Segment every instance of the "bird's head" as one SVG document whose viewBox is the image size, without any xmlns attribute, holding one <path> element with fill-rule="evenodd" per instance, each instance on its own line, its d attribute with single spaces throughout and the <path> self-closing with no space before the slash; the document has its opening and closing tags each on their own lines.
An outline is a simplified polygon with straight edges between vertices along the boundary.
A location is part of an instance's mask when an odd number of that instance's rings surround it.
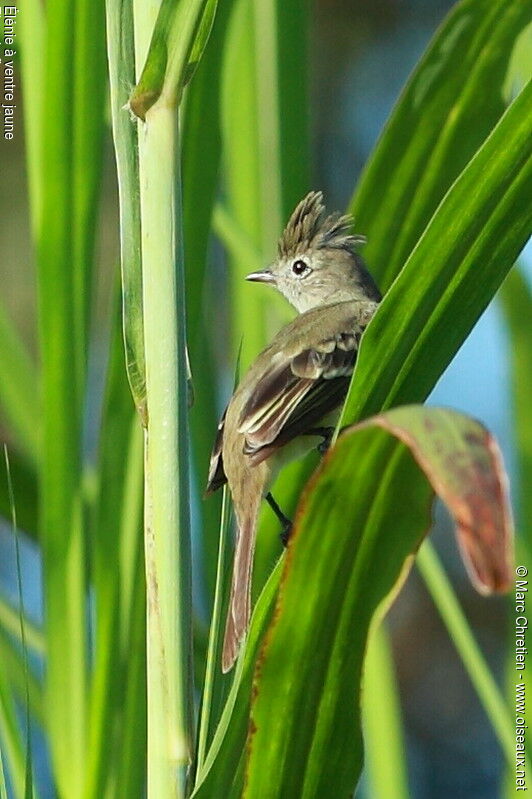
<svg viewBox="0 0 532 799">
<path fill-rule="evenodd" d="M 351 233 L 352 218 L 336 212 L 326 217 L 322 192 L 310 192 L 296 207 L 279 241 L 277 259 L 266 269 L 251 273 L 246 279 L 272 284 L 300 313 L 319 306 L 347 300 L 372 300 L 378 302 L 381 298 L 380 292 L 366 268 L 363 260 L 356 250 L 356 246 L 365 242 L 365 237 Z"/>
</svg>

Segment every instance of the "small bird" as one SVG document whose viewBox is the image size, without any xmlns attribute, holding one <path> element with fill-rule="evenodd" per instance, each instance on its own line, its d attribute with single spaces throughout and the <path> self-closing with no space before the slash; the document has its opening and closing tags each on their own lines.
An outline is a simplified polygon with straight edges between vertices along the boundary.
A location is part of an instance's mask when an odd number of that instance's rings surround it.
<svg viewBox="0 0 532 799">
<path fill-rule="evenodd" d="M 269 488 L 282 465 L 328 440 L 333 431 L 349 386 L 362 333 L 376 310 L 381 295 L 355 247 L 365 241 L 364 237 L 351 234 L 352 218 L 338 213 L 326 216 L 321 192 L 310 192 L 296 207 L 279 241 L 277 259 L 269 268 L 249 274 L 246 279 L 271 284 L 295 307 L 300 315 L 279 331 L 269 346 L 256 358 L 236 389 L 220 422 L 210 462 L 207 493 L 213 492 L 227 482 L 232 495 L 237 525 L 231 592 L 222 655 L 222 668 L 225 673 L 233 666 L 249 624 L 251 576 L 258 514 L 262 497 L 266 498 L 282 523 L 286 537 L 290 524 L 269 492 Z"/>
</svg>

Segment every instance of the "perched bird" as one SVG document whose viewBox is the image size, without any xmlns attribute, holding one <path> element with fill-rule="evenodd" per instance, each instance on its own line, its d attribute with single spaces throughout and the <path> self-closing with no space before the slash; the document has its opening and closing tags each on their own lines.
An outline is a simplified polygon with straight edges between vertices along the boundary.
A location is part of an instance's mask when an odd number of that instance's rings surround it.
<svg viewBox="0 0 532 799">
<path fill-rule="evenodd" d="M 237 387 L 220 422 L 211 458 L 207 489 L 208 494 L 228 482 L 234 504 L 237 526 L 231 593 L 222 656 L 222 669 L 227 672 L 233 664 L 249 625 L 251 576 L 258 514 L 261 501 L 264 496 L 287 528 L 290 522 L 282 513 L 268 490 L 281 466 L 315 447 L 332 432 L 348 389 L 361 336 L 376 309 L 381 296 L 355 247 L 366 239 L 350 234 L 352 218 L 336 213 L 326 216 L 321 192 L 310 192 L 296 207 L 279 241 L 277 259 L 269 268 L 249 274 L 246 279 L 271 284 L 300 312 L 293 321 L 281 329 L 272 342 L 255 360 Z"/>
</svg>

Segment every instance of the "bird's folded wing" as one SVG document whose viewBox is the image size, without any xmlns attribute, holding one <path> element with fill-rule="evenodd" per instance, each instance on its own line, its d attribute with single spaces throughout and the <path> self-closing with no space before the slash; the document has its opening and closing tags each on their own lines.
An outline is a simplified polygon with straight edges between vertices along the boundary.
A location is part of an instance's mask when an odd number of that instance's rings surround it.
<svg viewBox="0 0 532 799">
<path fill-rule="evenodd" d="M 205 493 L 209 494 L 215 491 L 225 484 L 227 480 L 224 469 L 222 456 L 223 438 L 227 408 L 223 414 L 219 423 L 213 448 L 210 460 L 206 491 Z"/>
<path fill-rule="evenodd" d="M 255 464 L 266 458 L 272 449 L 283 445 L 317 425 L 325 415 L 339 406 L 346 394 L 356 358 L 360 334 L 350 333 L 338 333 L 296 353 L 290 353 L 283 361 L 275 363 L 262 374 L 241 413 L 239 421 L 239 431 L 245 435 L 245 452 Z"/>
</svg>

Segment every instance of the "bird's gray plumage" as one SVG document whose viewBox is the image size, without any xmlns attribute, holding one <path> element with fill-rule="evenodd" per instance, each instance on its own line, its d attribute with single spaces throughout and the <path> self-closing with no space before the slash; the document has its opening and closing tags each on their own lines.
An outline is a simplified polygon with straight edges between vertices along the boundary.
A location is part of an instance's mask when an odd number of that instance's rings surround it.
<svg viewBox="0 0 532 799">
<path fill-rule="evenodd" d="M 249 623 L 251 574 L 257 519 L 260 503 L 280 463 L 295 454 L 299 455 L 317 443 L 307 434 L 338 412 L 346 395 L 356 360 L 361 336 L 377 307 L 381 295 L 355 248 L 365 239 L 351 233 L 352 218 L 339 214 L 325 215 L 321 192 L 311 192 L 296 207 L 279 241 L 278 258 L 268 269 L 253 273 L 247 278 L 273 284 L 301 313 L 280 331 L 256 359 L 238 385 L 220 422 L 211 458 L 207 491 L 214 491 L 227 481 L 231 490 L 237 522 L 237 535 L 230 604 L 226 627 L 222 664 L 225 672 L 231 667 Z"/>
</svg>

